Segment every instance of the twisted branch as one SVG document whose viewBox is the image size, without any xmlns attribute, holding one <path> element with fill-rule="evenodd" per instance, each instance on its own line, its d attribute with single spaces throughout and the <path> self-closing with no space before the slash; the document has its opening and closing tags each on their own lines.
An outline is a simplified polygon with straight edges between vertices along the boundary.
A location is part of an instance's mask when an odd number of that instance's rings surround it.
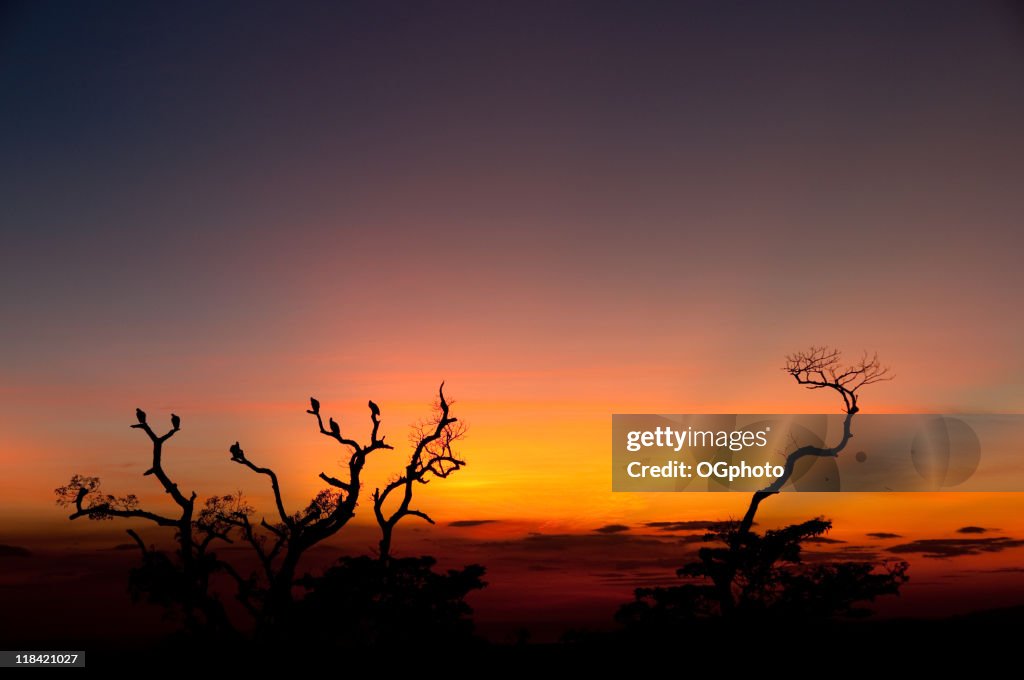
<svg viewBox="0 0 1024 680">
<path fill-rule="evenodd" d="M 450 415 L 450 405 L 445 398 L 442 383 L 439 389 L 439 396 L 434 419 L 420 426 L 415 435 L 415 446 L 404 472 L 382 488 L 378 488 L 372 493 L 374 515 L 382 533 L 379 545 L 380 560 L 386 562 L 390 557 L 391 544 L 394 528 L 403 517 L 410 516 L 418 517 L 434 525 L 434 520 L 425 512 L 410 507 L 416 483 L 427 484 L 430 476 L 445 478 L 467 464 L 457 457 L 453 450 L 453 443 L 465 436 L 465 429 L 459 421 Z M 384 506 L 391 494 L 399 490 L 403 491 L 398 506 L 390 515 L 385 513 Z"/>
</svg>

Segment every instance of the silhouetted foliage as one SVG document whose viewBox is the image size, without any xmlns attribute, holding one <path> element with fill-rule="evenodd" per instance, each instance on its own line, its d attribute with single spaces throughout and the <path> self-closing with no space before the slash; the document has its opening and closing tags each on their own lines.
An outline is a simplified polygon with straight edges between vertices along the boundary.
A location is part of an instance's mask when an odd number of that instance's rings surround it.
<svg viewBox="0 0 1024 680">
<path fill-rule="evenodd" d="M 474 565 L 441 573 L 434 570 L 436 562 L 432 557 L 393 558 L 386 561 L 363 556 L 343 558 L 320 577 L 305 577 L 299 583 L 311 592 L 297 605 L 293 632 L 305 641 L 326 643 L 334 646 L 362 648 L 386 645 L 402 648 L 431 648 L 442 642 L 447 645 L 472 641 L 472 610 L 464 600 L 468 593 L 485 587 L 483 566 Z"/>
<path fill-rule="evenodd" d="M 134 493 L 119 497 L 109 494 L 101 493 L 100 487 L 101 483 L 99 477 L 92 477 L 74 474 L 68 484 L 57 488 L 55 492 L 58 497 L 58 503 L 64 506 L 74 506 L 81 497 L 83 514 L 91 520 L 110 520 L 117 516 L 126 516 L 123 514 L 139 510 L 139 499 Z"/>
<path fill-rule="evenodd" d="M 736 524 L 706 536 L 706 540 L 717 545 L 700 548 L 697 559 L 676 571 L 687 582 L 679 586 L 637 589 L 635 601 L 623 606 L 617 614 L 617 619 L 628 626 L 639 628 L 674 627 L 703 618 L 729 616 L 732 620 L 787 619 L 804 622 L 835 617 L 862 617 L 871 613 L 864 605 L 883 595 L 896 594 L 906 579 L 906 562 L 881 563 L 846 561 L 803 563 L 802 542 L 823 534 L 831 528 L 831 522 L 820 518 L 760 534 L 750 530 L 740 535 Z"/>
</svg>

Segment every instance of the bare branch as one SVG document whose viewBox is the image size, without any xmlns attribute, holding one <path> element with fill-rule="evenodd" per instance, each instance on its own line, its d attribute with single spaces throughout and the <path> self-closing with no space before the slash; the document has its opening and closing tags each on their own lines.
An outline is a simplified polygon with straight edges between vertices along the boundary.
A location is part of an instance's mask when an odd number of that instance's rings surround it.
<svg viewBox="0 0 1024 680">
<path fill-rule="evenodd" d="M 162 466 L 162 445 L 180 430 L 180 420 L 177 415 L 172 415 L 172 428 L 162 436 L 158 436 L 146 421 L 145 413 L 136 408 L 138 423 L 129 426 L 134 429 L 142 429 L 150 439 L 153 445 L 152 465 L 143 475 L 155 475 L 165 490 L 179 506 L 190 511 L 196 496 L 195 492 L 191 493 L 191 498 L 187 498 L 182 494 L 177 485 L 168 477 Z"/>
<path fill-rule="evenodd" d="M 379 546 L 380 560 L 387 561 L 390 557 L 391 542 L 395 526 L 404 516 L 417 516 L 433 524 L 433 520 L 424 512 L 410 508 L 415 484 L 426 484 L 430 477 L 445 478 L 466 465 L 465 461 L 456 456 L 453 447 L 454 443 L 464 437 L 466 432 L 465 426 L 450 414 L 451 404 L 445 399 L 443 382 L 440 387 L 433 417 L 415 427 L 410 437 L 413 451 L 403 473 L 372 494 L 374 514 L 382 534 Z M 396 509 L 388 515 L 385 510 L 385 504 L 392 494 L 400 491 L 401 495 Z"/>
<path fill-rule="evenodd" d="M 877 353 L 869 356 L 865 351 L 859 361 L 844 367 L 842 363 L 842 355 L 839 350 L 825 346 L 813 346 L 808 349 L 787 356 L 784 370 L 794 378 L 796 382 L 810 389 L 831 389 L 837 391 L 843 400 L 846 413 L 855 413 L 859 410 L 857 406 L 858 392 L 864 386 L 893 379 L 893 376 L 888 368 L 881 365 Z"/>
<path fill-rule="evenodd" d="M 236 598 L 243 606 L 249 614 L 255 618 L 260 617 L 260 612 L 254 604 L 252 600 L 253 593 L 256 589 L 256 584 L 253 578 L 245 579 L 239 573 L 232 565 L 219 559 L 216 564 L 216 567 L 228 574 L 236 583 L 237 591 Z"/>
<path fill-rule="evenodd" d="M 148 554 L 148 549 L 137 532 L 133 529 L 129 529 L 125 531 L 134 541 L 138 546 L 144 555 Z"/>
<path fill-rule="evenodd" d="M 261 519 L 261 526 L 277 536 L 282 539 L 286 539 L 286 527 L 280 527 L 272 525 L 265 520 L 267 519 Z"/>
<path fill-rule="evenodd" d="M 286 525 L 290 526 L 292 521 L 284 507 L 279 482 L 276 474 L 272 469 L 264 467 L 260 467 L 248 460 L 238 441 L 230 447 L 231 460 L 236 463 L 244 465 L 258 474 L 262 474 L 268 476 L 270 480 L 277 510 L 281 519 Z"/>
<path fill-rule="evenodd" d="M 425 513 L 421 511 L 417 510 L 407 510 L 406 515 L 419 517 L 431 524 L 435 524 L 435 521 Z"/>
<path fill-rule="evenodd" d="M 318 477 L 332 486 L 339 488 L 345 491 L 349 491 L 351 487 L 347 484 L 342 482 L 338 479 L 334 477 L 329 476 L 322 472 Z"/>
<path fill-rule="evenodd" d="M 58 505 L 74 507 L 74 511 L 68 518 L 73 520 L 83 516 L 93 520 L 107 520 L 115 517 L 147 519 L 161 526 L 174 527 L 179 525 L 180 521 L 140 509 L 138 498 L 133 494 L 120 497 L 101 493 L 100 480 L 96 477 L 88 477 L 75 474 L 68 484 L 55 490 Z"/>
</svg>

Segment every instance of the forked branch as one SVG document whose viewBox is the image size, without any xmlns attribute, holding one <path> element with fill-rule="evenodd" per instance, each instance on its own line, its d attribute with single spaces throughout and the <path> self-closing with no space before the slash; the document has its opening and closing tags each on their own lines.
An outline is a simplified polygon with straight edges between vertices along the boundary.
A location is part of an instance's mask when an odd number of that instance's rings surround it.
<svg viewBox="0 0 1024 680">
<path fill-rule="evenodd" d="M 425 512 L 411 507 L 415 485 L 428 483 L 430 477 L 445 478 L 466 465 L 465 461 L 459 458 L 453 447 L 454 443 L 464 437 L 466 431 L 464 425 L 451 415 L 451 404 L 445 400 L 443 382 L 440 388 L 433 418 L 420 424 L 414 431 L 412 439 L 413 451 L 403 473 L 372 494 L 374 514 L 382 533 L 379 547 L 380 559 L 386 562 L 390 557 L 391 545 L 394 528 L 404 516 L 414 516 L 433 524 L 434 520 Z M 400 493 L 397 509 L 389 513 L 385 510 L 385 503 L 395 492 Z"/>
<path fill-rule="evenodd" d="M 84 516 L 92 520 L 106 520 L 115 518 L 144 519 L 165 527 L 180 527 L 190 524 L 196 495 L 193 491 L 188 498 L 182 494 L 177 484 L 170 479 L 163 467 L 162 454 L 163 444 L 180 430 L 180 419 L 177 415 L 171 414 L 171 429 L 162 435 L 157 435 L 149 424 L 146 412 L 136 408 L 136 423 L 130 426 L 134 429 L 141 429 L 146 433 L 152 444 L 151 464 L 143 476 L 155 476 L 165 491 L 182 510 L 181 517 L 174 518 L 141 509 L 136 494 L 118 496 L 102 493 L 100 478 L 74 474 L 69 483 L 55 490 L 58 505 L 74 508 L 69 517 L 73 520 Z M 128 530 L 133 539 L 145 552 L 144 545 L 136 532 Z"/>
</svg>

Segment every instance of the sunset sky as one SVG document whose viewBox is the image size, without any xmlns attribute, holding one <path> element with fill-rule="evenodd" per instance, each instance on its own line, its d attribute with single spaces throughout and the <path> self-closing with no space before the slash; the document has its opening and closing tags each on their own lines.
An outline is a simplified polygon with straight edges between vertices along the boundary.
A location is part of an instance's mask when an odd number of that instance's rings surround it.
<svg viewBox="0 0 1024 680">
<path fill-rule="evenodd" d="M 356 439 L 368 438 L 368 397 L 380 404 L 388 440 L 404 446 L 409 425 L 426 414 L 442 379 L 469 429 L 466 470 L 422 489 L 419 505 L 439 521 L 435 529 L 403 524 L 396 543 L 492 564 L 491 610 L 507 605 L 530 569 L 554 560 L 556 572 L 601 591 L 602 554 L 642 554 L 669 576 L 691 548 L 644 542 L 646 522 L 721 519 L 742 514 L 745 495 L 612 494 L 610 462 L 611 413 L 814 413 L 840 410 L 833 395 L 801 390 L 780 369 L 785 354 L 814 343 L 877 352 L 898 377 L 863 392 L 864 412 L 1021 412 L 1024 408 L 1023 230 L 1024 198 L 1024 16 L 1009 3 L 454 3 L 168 4 L 7 3 L 0 12 L 0 349 L 0 543 L 42 551 L 121 543 L 125 524 L 67 522 L 51 491 L 76 472 L 100 475 L 108 492 L 138 492 L 153 510 L 168 500 L 145 478 L 147 442 L 129 426 L 139 405 L 161 424 L 177 412 L 184 427 L 168 446 L 166 465 L 182 486 L 203 496 L 241 489 L 269 512 L 265 482 L 229 461 L 228 446 L 239 439 L 252 459 L 279 470 L 289 506 L 298 510 L 341 459 L 304 411 L 314 394 Z M 832 537 L 887 554 L 867 533 L 896 532 L 902 540 L 967 537 L 956 529 L 974 525 L 1011 542 L 979 555 L 938 559 L 908 552 L 914 580 L 903 600 L 951 612 L 968 596 L 985 606 L 996 582 L 1024 603 L 1022 497 L 1015 494 L 807 495 L 771 499 L 759 520 L 766 527 L 824 514 L 836 522 Z M 371 488 L 400 467 L 401 447 L 369 462 Z M 1004 570 L 981 585 L 950 577 L 938 598 L 926 583 L 977 569 Z M 561 537 L 561 563 L 532 534 Z M 611 603 L 629 599 L 628 583 L 602 595 Z M 361 551 L 376 540 L 369 530 L 348 540 Z M 630 531 L 594 532 L 615 523 Z"/>
</svg>

